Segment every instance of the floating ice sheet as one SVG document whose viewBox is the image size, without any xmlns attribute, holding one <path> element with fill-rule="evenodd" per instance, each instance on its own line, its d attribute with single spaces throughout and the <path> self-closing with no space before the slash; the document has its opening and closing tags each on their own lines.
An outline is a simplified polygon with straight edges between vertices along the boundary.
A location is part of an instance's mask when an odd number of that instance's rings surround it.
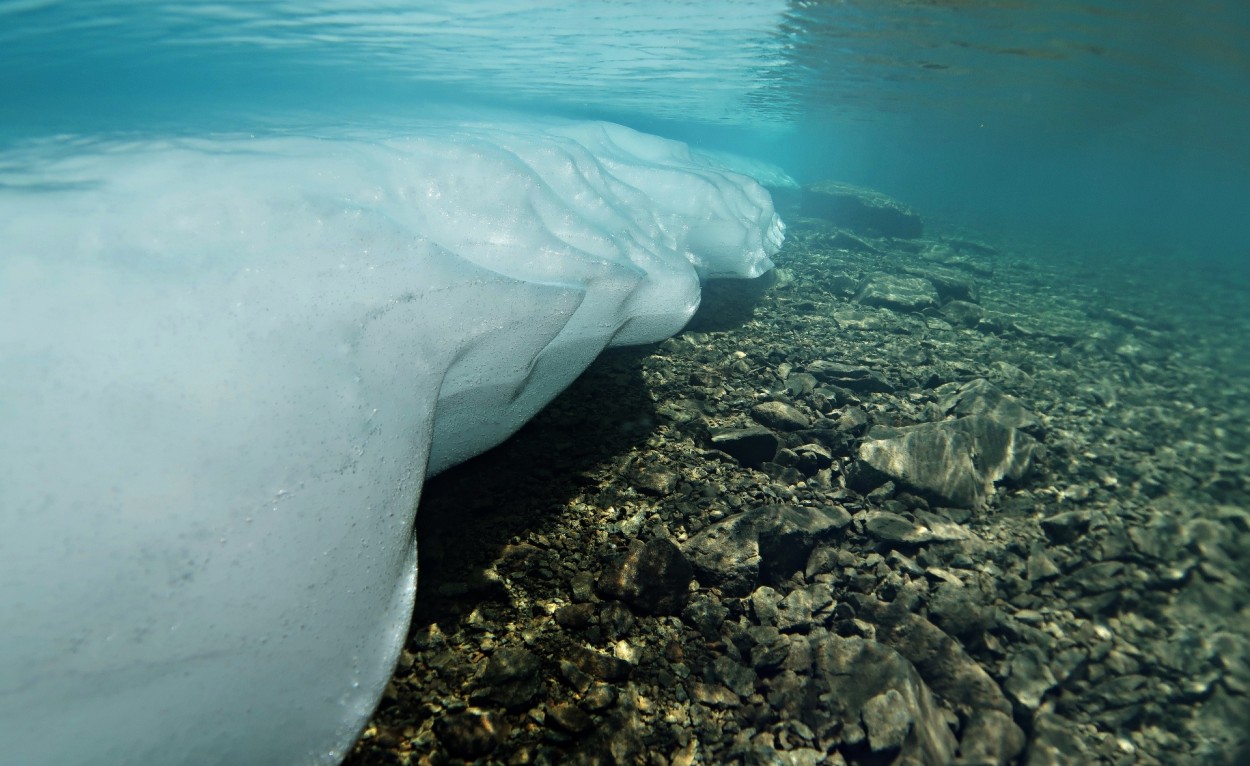
<svg viewBox="0 0 1250 766">
<path fill-rule="evenodd" d="M 656 341 L 680 330 L 698 305 L 700 276 L 758 276 L 780 244 L 783 230 L 762 187 L 681 145 L 611 124 L 521 120 L 419 125 L 398 133 L 79 141 L 65 138 L 9 149 L 0 163 L 0 449 L 0 738 L 6 763 L 334 763 L 341 758 L 378 700 L 409 624 L 416 572 L 413 520 L 424 477 L 500 443 L 576 377 L 606 345 Z"/>
</svg>

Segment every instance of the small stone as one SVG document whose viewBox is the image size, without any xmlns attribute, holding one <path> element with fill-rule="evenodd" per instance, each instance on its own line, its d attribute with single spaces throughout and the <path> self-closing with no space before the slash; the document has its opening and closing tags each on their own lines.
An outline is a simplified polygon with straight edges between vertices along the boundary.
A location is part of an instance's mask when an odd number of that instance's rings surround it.
<svg viewBox="0 0 1250 766">
<path fill-rule="evenodd" d="M 927 678 L 938 695 L 972 709 L 994 709 L 1011 713 L 1011 704 L 997 683 L 981 665 L 967 653 L 961 644 L 924 617 L 915 612 L 920 589 L 914 584 L 901 589 L 893 602 L 884 603 L 867 594 L 847 593 L 847 601 L 853 604 L 856 621 L 865 621 L 874 627 L 877 640 L 907 654 L 910 659 L 925 666 L 929 674 Z"/>
<path fill-rule="evenodd" d="M 716 640 L 720 635 L 721 627 L 729 611 L 720 601 L 708 596 L 703 596 L 693 599 L 682 612 L 683 619 L 698 631 L 707 640 Z"/>
<path fill-rule="evenodd" d="M 810 394 L 815 388 L 817 384 L 817 378 L 809 373 L 791 373 L 785 377 L 785 383 L 787 392 L 793 396 L 799 396 Z"/>
<path fill-rule="evenodd" d="M 919 576 L 925 574 L 925 570 L 913 559 L 896 550 L 891 550 L 887 557 L 887 561 L 892 568 L 904 573 L 914 578 Z"/>
<path fill-rule="evenodd" d="M 821 543 L 832 539 L 852 521 L 849 513 L 839 505 L 817 508 L 778 505 L 754 509 L 713 524 L 689 539 L 684 548 L 702 585 L 720 588 L 726 596 L 745 596 L 760 582 L 777 583 L 804 569 L 811 551 Z"/>
<path fill-rule="evenodd" d="M 798 460 L 796 467 L 807 476 L 812 476 L 820 471 L 833 466 L 833 456 L 830 450 L 822 445 L 816 444 L 804 444 L 795 449 Z"/>
<path fill-rule="evenodd" d="M 806 692 L 806 679 L 795 671 L 791 669 L 786 669 L 776 676 L 768 680 L 766 697 L 769 704 L 784 718 L 797 719 L 803 708 Z"/>
<path fill-rule="evenodd" d="M 987 414 L 976 414 L 954 419 L 896 428 L 883 426 L 873 427 L 859 448 L 856 472 L 865 481 L 876 480 L 879 475 L 892 479 L 942 504 L 960 507 L 977 507 L 983 505 L 998 481 L 1005 480 L 1018 481 L 1026 475 L 1035 456 L 1042 449 L 1036 439 L 1017 429 L 1004 426 Z"/>
<path fill-rule="evenodd" d="M 616 640 L 628 635 L 632 630 L 636 622 L 634 614 L 622 603 L 615 601 L 611 601 L 601 605 L 598 610 L 597 621 L 605 636 L 610 639 Z"/>
<path fill-rule="evenodd" d="M 1051 557 L 1041 547 L 1034 547 L 1028 557 L 1026 567 L 1029 580 L 1033 582 L 1043 581 L 1055 578 L 1062 573 Z"/>
<path fill-rule="evenodd" d="M 1122 562 L 1114 561 L 1105 561 L 1083 567 L 1072 573 L 1064 582 L 1075 584 L 1084 592 L 1088 594 L 1097 594 L 1119 589 L 1122 584 L 1121 574 L 1126 567 Z"/>
<path fill-rule="evenodd" d="M 973 711 L 961 734 L 959 749 L 962 764 L 1001 764 L 1014 763 L 1016 757 L 1025 747 L 1025 733 L 1005 712 L 988 709 L 978 709 Z"/>
<path fill-rule="evenodd" d="M 846 408 L 839 413 L 835 421 L 836 426 L 839 431 L 846 433 L 860 433 L 864 428 L 870 422 L 867 414 L 862 408 L 853 406 Z"/>
<path fill-rule="evenodd" d="M 772 460 L 780 446 L 780 441 L 774 433 L 766 428 L 757 426 L 747 428 L 714 430 L 711 434 L 711 443 L 714 448 L 730 455 L 743 465 L 749 467 L 757 467 Z"/>
<path fill-rule="evenodd" d="M 447 645 L 446 636 L 436 622 L 413 631 L 410 640 L 410 646 L 419 651 L 444 650 Z"/>
<path fill-rule="evenodd" d="M 1020 428 L 1034 433 L 1041 429 L 1039 419 L 1014 398 L 1006 394 L 983 377 L 964 383 L 951 383 L 939 387 L 935 392 L 940 398 L 938 404 L 942 411 L 959 416 L 984 415 L 1007 428 Z"/>
<path fill-rule="evenodd" d="M 834 572 L 839 566 L 839 551 L 828 547 L 817 547 L 812 550 L 806 563 L 804 571 L 805 576 L 810 579 L 818 575 Z"/>
<path fill-rule="evenodd" d="M 559 666 L 561 676 L 569 686 L 570 688 L 579 693 L 585 693 L 591 686 L 594 681 L 593 677 L 583 671 L 576 665 L 572 662 L 566 659 L 560 659 Z"/>
<path fill-rule="evenodd" d="M 641 653 L 639 647 L 623 639 L 616 642 L 613 646 L 613 655 L 617 658 L 626 662 L 632 665 L 637 665 L 641 659 Z"/>
<path fill-rule="evenodd" d="M 591 686 L 589 690 L 585 692 L 582 703 L 585 708 L 592 712 L 598 712 L 606 709 L 616 703 L 618 697 L 618 693 L 615 687 L 609 684 L 598 682 Z"/>
<path fill-rule="evenodd" d="M 691 692 L 695 701 L 703 705 L 718 709 L 723 709 L 735 707 L 741 704 L 741 698 L 723 684 L 696 682 L 691 685 Z"/>
<path fill-rule="evenodd" d="M 574 647 L 569 654 L 569 659 L 582 671 L 596 678 L 614 682 L 626 680 L 632 670 L 632 664 L 605 653 L 582 647 Z"/>
<path fill-rule="evenodd" d="M 1081 764 L 1094 763 L 1098 761 L 1078 734 L 1079 728 L 1069 719 L 1050 713 L 1042 712 L 1034 718 L 1030 740 L 1028 746 L 1028 764 Z"/>
<path fill-rule="evenodd" d="M 609 566 L 599 586 L 600 591 L 607 596 L 620 599 L 641 612 L 654 615 L 675 615 L 680 613 L 689 598 L 689 585 L 694 571 L 679 547 L 667 538 L 657 538 L 645 543 L 636 540 L 632 542 L 626 552 Z"/>
<path fill-rule="evenodd" d="M 1053 543 L 1060 544 L 1065 544 L 1073 542 L 1080 538 L 1090 528 L 1091 518 L 1090 513 L 1083 511 L 1070 511 L 1057 514 L 1041 520 L 1042 529 Z"/>
<path fill-rule="evenodd" d="M 916 524 L 910 520 L 897 514 L 883 511 L 873 511 L 868 514 L 865 524 L 865 531 L 869 536 L 884 542 L 916 544 L 929 541 L 931 537 L 927 528 Z"/>
<path fill-rule="evenodd" d="M 797 408 L 783 402 L 774 401 L 758 404 L 751 408 L 751 414 L 754 419 L 767 427 L 785 431 L 794 431 L 809 428 L 811 423 L 809 418 Z"/>
<path fill-rule="evenodd" d="M 816 655 L 808 692 L 830 700 L 837 710 L 843 741 L 850 743 L 867 739 L 874 753 L 902 748 L 898 758 L 883 762 L 927 764 L 948 764 L 953 762 L 957 744 L 947 721 L 947 715 L 912 664 L 895 651 L 874 641 L 855 638 L 826 637 L 812 642 Z"/>
<path fill-rule="evenodd" d="M 975 327 L 985 318 L 986 312 L 982 307 L 970 302 L 959 300 L 952 300 L 944 305 L 940 310 L 943 317 L 953 325 L 969 328 Z"/>
<path fill-rule="evenodd" d="M 450 754 L 456 757 L 468 759 L 474 759 L 490 754 L 503 741 L 507 733 L 504 722 L 493 713 L 471 708 L 462 712 L 445 715 L 435 719 L 433 726 L 435 735 Z"/>
<path fill-rule="evenodd" d="M 1038 710 L 1046 693 L 1058 683 L 1050 671 L 1046 654 L 1039 647 L 1026 645 L 1013 655 L 1009 663 L 1009 675 L 1003 686 L 1005 692 L 1019 705 L 1031 711 Z"/>
<path fill-rule="evenodd" d="M 567 629 L 582 629 L 588 626 L 595 611 L 595 605 L 588 603 L 581 603 L 564 606 L 556 610 L 553 616 L 557 624 Z"/>
<path fill-rule="evenodd" d="M 981 593 L 978 589 L 960 584 L 944 583 L 936 588 L 928 603 L 930 620 L 945 632 L 968 643 L 994 624 L 994 612 L 982 603 Z"/>
<path fill-rule="evenodd" d="M 914 721 L 908 706 L 902 695 L 896 689 L 890 689 L 873 697 L 864 703 L 862 714 L 864 725 L 867 731 L 870 747 L 875 752 L 889 751 L 901 748 L 912 728 Z"/>
<path fill-rule="evenodd" d="M 793 590 L 778 603 L 776 615 L 776 625 L 782 632 L 807 632 L 812 624 L 812 603 L 810 594 L 805 590 Z"/>
<path fill-rule="evenodd" d="M 760 673 L 770 673 L 781 667 L 788 657 L 790 652 L 790 644 L 775 626 L 752 626 L 747 630 L 753 644 L 750 651 L 751 667 Z"/>
<path fill-rule="evenodd" d="M 762 625 L 769 626 L 775 626 L 777 621 L 779 606 L 782 597 L 776 590 L 768 586 L 762 586 L 753 591 L 750 597 L 750 605 L 757 622 Z"/>
<path fill-rule="evenodd" d="M 641 461 L 635 461 L 630 467 L 627 473 L 628 477 L 637 488 L 647 494 L 663 497 L 671 494 L 676 490 L 680 477 L 678 473 L 669 467 L 661 465 L 648 464 Z"/>
<path fill-rule="evenodd" d="M 586 571 L 580 571 L 572 577 L 570 582 L 573 601 L 582 603 L 591 601 L 594 597 L 594 590 L 595 578 L 593 573 Z"/>
<path fill-rule="evenodd" d="M 497 703 L 511 710 L 521 709 L 530 704 L 537 695 L 542 683 L 539 673 L 541 662 L 537 656 L 526 649 L 503 647 L 496 650 L 489 659 L 479 679 L 483 687 L 480 696 L 484 699 Z"/>
<path fill-rule="evenodd" d="M 922 273 L 913 272 L 913 276 L 921 276 L 928 280 L 935 289 L 941 301 L 961 300 L 975 302 L 978 298 L 978 290 L 976 285 L 972 280 L 948 270 L 927 269 Z"/>
<path fill-rule="evenodd" d="M 878 372 L 867 367 L 837 363 L 824 360 L 815 360 L 807 365 L 807 370 L 821 381 L 859 393 L 889 393 L 894 391 L 894 387 Z M 858 410 L 859 415 L 865 414 L 858 408 L 847 408 Z"/>
<path fill-rule="evenodd" d="M 559 728 L 572 734 L 581 734 L 590 728 L 593 724 L 593 719 L 586 713 L 574 705 L 566 703 L 558 703 L 550 706 L 547 711 L 547 720 L 553 723 Z"/>
<path fill-rule="evenodd" d="M 750 696 L 754 693 L 757 680 L 757 676 L 752 669 L 737 662 L 725 655 L 721 655 L 714 660 L 709 671 L 709 681 L 719 682 L 741 697 L 745 698 Z"/>
</svg>

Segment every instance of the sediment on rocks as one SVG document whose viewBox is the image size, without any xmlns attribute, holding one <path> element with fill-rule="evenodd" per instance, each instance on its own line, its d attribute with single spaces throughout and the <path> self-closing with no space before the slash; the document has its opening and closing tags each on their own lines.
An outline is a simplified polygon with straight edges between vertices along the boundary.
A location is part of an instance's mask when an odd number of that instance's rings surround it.
<svg viewBox="0 0 1250 766">
<path fill-rule="evenodd" d="M 1250 320 L 1195 274 L 1143 281 L 1111 257 L 1080 266 L 1018 243 L 991 244 L 955 236 L 840 228 L 827 220 L 793 220 L 772 284 L 746 311 L 739 302 L 659 346 L 610 352 L 511 442 L 429 483 L 420 512 L 420 588 L 413 630 L 392 684 L 348 763 L 825 764 L 1236 764 L 1250 726 L 1250 433 L 1248 376 L 1224 347 L 1250 336 Z"/>
</svg>

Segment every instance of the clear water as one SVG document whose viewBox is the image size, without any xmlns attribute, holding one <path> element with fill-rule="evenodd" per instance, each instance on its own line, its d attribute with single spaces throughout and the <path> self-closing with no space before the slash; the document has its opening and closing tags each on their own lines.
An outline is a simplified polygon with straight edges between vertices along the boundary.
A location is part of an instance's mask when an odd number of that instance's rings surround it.
<svg viewBox="0 0 1250 766">
<path fill-rule="evenodd" d="M 699 145 L 729 148 L 776 161 L 801 180 L 835 177 L 884 189 L 930 214 L 979 226 L 1108 239 L 1187 257 L 1244 261 L 1248 245 L 1242 222 L 1250 219 L 1250 6 L 1233 0 L 1060 2 L 727 2 L 335 2 L 70 2 L 11 0 L 0 4 L 0 125 L 8 136 L 66 132 L 245 129 L 296 122 L 368 124 L 441 110 L 447 102 L 483 104 L 565 115 L 604 117 Z"/>
<path fill-rule="evenodd" d="M 42 155 L 19 149 L 127 136 L 302 133 L 324 136 L 381 124 L 391 129 L 461 109 L 487 107 L 563 117 L 606 119 L 712 150 L 727 150 L 776 163 L 801 182 L 834 178 L 886 191 L 945 227 L 961 226 L 999 242 L 1031 241 L 1071 259 L 1129 252 L 1147 285 L 1157 270 L 1189 269 L 1196 287 L 1165 312 L 1182 319 L 1195 303 L 1204 305 L 1201 332 L 1216 326 L 1211 318 L 1245 312 L 1250 272 L 1250 5 L 1241 0 L 1106 0 L 1102 2 L 996 0 L 803 2 L 799 0 L 600 0 L 593 2 L 431 2 L 391 0 L 275 0 L 229 2 L 0 0 L 0 187 L 21 195 Z M 1242 335 L 1210 352 L 1233 369 L 1250 367 Z M 1232 413 L 1230 429 L 1244 434 L 1244 414 Z"/>
</svg>

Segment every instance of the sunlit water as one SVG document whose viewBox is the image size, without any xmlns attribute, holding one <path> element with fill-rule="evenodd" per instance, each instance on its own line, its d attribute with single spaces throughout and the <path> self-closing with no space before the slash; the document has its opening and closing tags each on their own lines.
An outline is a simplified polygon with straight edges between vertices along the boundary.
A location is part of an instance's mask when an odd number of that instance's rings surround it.
<svg viewBox="0 0 1250 766">
<path fill-rule="evenodd" d="M 701 145 L 725 147 L 777 161 L 801 181 L 832 176 L 884 188 L 927 212 L 985 226 L 1100 234 L 1196 254 L 1244 259 L 1250 163 L 1245 126 L 1250 124 L 1250 6 L 1228 0 L 1178 4 L 1161 0 L 1047 3 L 985 2 L 645 2 L 417 2 L 79 3 L 21 0 L 0 3 L 0 124 L 8 135 L 127 130 L 206 131 L 291 123 L 370 124 L 441 110 L 448 101 L 610 119 Z"/>
</svg>

